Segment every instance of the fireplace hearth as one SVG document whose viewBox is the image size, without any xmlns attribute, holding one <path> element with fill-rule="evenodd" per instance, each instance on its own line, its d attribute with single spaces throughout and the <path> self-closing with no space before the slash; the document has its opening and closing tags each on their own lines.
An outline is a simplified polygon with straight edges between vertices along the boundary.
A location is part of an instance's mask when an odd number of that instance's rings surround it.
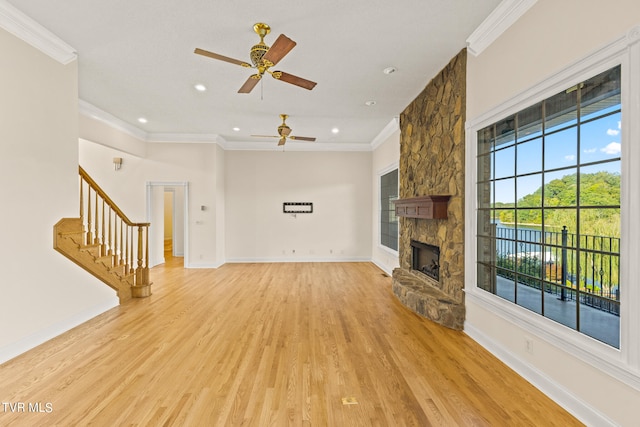
<svg viewBox="0 0 640 427">
<path fill-rule="evenodd" d="M 412 256 L 412 269 L 424 274 L 433 279 L 439 282 L 440 259 L 439 261 L 440 251 L 439 247 L 427 244 L 419 241 L 411 240 Z"/>
</svg>

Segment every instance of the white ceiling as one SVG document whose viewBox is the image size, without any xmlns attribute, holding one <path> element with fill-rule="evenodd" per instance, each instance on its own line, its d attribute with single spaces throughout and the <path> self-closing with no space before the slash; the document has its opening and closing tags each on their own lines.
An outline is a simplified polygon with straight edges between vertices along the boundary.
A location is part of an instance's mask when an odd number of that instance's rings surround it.
<svg viewBox="0 0 640 427">
<path fill-rule="evenodd" d="M 266 2 L 251 0 L 64 0 L 8 0 L 11 4 L 78 51 L 80 100 L 139 129 L 147 140 L 218 139 L 231 148 L 249 142 L 255 146 L 276 148 L 277 139 L 253 138 L 252 134 L 276 135 L 280 114 L 289 114 L 288 124 L 295 135 L 317 137 L 315 144 L 339 147 L 370 143 L 422 90 L 433 76 L 466 45 L 466 39 L 499 4 L 501 0 L 273 0 Z M 252 28 L 256 22 L 268 23 L 273 31 L 264 40 L 270 46 L 281 32 L 298 43 L 274 68 L 317 82 L 317 86 L 311 91 L 266 77 L 250 94 L 238 94 L 237 90 L 254 70 L 193 54 L 196 47 L 248 62 L 250 48 L 260 40 Z M 193 89 L 196 83 L 203 83 L 209 89 L 202 93 Z M 388 76 L 382 70 L 392 66 L 398 70 Z M 140 125 L 138 117 L 145 117 L 149 122 Z M 335 126 L 341 130 L 337 135 L 330 132 Z M 364 105 L 369 99 L 377 103 L 373 106 Z"/>
</svg>

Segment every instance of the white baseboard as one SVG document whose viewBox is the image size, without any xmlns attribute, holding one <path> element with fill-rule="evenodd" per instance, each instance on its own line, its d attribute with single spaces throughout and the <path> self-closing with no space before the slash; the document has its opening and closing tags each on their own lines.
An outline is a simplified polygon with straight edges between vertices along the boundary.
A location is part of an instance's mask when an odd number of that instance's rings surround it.
<svg viewBox="0 0 640 427">
<path fill-rule="evenodd" d="M 391 277 L 393 274 L 393 269 L 391 269 L 387 266 L 373 259 L 372 258 L 371 262 Z"/>
<path fill-rule="evenodd" d="M 15 342 L 0 348 L 0 364 L 4 363 L 9 360 L 83 323 L 119 305 L 118 301 L 116 297 L 114 301 L 106 302 L 96 305 L 52 325 L 46 327 Z"/>
<path fill-rule="evenodd" d="M 616 426 L 617 424 L 606 416 L 575 396 L 563 387 L 552 380 L 534 367 L 526 363 L 520 358 L 509 351 L 469 323 L 465 321 L 464 332 L 470 337 L 545 394 L 582 422 L 589 426 Z"/>
<path fill-rule="evenodd" d="M 186 268 L 195 269 L 216 269 L 220 267 L 226 263 L 224 262 L 219 262 L 215 263 L 200 263 L 202 264 L 195 263 L 191 263 L 188 265 L 183 266 Z"/>
<path fill-rule="evenodd" d="M 298 262 L 303 263 L 320 262 L 324 263 L 327 262 L 372 262 L 371 258 L 364 257 L 344 258 L 320 258 L 298 257 L 285 257 L 281 258 L 231 258 L 226 260 L 226 263 L 293 263 Z"/>
<path fill-rule="evenodd" d="M 332 258 L 231 258 L 217 263 L 211 264 L 205 263 L 201 264 L 193 263 L 184 266 L 187 268 L 201 269 L 214 268 L 218 268 L 227 263 L 293 263 L 297 262 L 302 263 L 320 262 L 318 263 L 341 262 L 372 262 L 388 274 L 391 275 L 391 273 L 381 265 L 377 264 L 369 258 L 361 257 L 355 258 L 338 258 L 340 259 Z"/>
</svg>

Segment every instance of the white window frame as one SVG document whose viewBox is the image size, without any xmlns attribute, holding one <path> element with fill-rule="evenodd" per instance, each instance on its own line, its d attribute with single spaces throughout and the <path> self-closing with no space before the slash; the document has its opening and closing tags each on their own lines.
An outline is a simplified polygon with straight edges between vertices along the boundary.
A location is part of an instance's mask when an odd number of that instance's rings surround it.
<svg viewBox="0 0 640 427">
<path fill-rule="evenodd" d="M 482 306 L 510 322 L 634 388 L 640 391 L 640 261 L 640 225 L 637 220 L 640 207 L 640 142 L 640 25 L 601 49 L 574 63 L 484 114 L 466 122 L 466 160 L 465 287 L 466 299 Z M 481 129 L 617 65 L 621 66 L 622 113 L 621 206 L 621 260 L 620 349 L 615 348 L 485 291 L 477 287 L 477 133 Z"/>
<path fill-rule="evenodd" d="M 382 183 L 381 185 L 382 176 L 397 169 L 398 171 L 398 195 L 400 188 L 400 179 L 399 162 L 394 162 L 394 163 L 382 169 L 377 172 L 377 187 L 378 191 L 377 198 L 377 211 L 378 215 L 377 226 L 377 244 L 378 248 L 389 253 L 390 254 L 395 256 L 399 256 L 399 251 L 388 247 L 382 244 L 381 240 L 381 227 L 380 227 L 382 207 L 381 204 L 381 191 Z M 400 234 L 400 230 L 398 230 L 398 241 Z M 398 242 L 398 248 L 399 246 L 399 240 Z"/>
</svg>

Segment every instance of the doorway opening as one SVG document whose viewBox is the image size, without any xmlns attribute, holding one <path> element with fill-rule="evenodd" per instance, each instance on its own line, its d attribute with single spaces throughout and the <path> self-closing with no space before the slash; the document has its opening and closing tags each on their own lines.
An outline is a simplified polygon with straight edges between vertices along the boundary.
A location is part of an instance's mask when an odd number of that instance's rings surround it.
<svg viewBox="0 0 640 427">
<path fill-rule="evenodd" d="M 151 224 L 149 239 L 149 256 L 150 266 L 166 263 L 169 259 L 173 265 L 179 261 L 184 265 L 189 265 L 187 238 L 188 234 L 188 182 L 149 182 L 147 186 L 147 212 L 148 220 Z"/>
</svg>

